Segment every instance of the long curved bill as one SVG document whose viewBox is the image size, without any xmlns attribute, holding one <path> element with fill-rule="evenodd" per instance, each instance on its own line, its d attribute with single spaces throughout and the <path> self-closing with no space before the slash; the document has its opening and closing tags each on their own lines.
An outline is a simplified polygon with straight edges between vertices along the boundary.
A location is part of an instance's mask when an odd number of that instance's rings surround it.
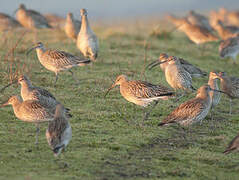
<svg viewBox="0 0 239 180">
<path fill-rule="evenodd" d="M 117 85 L 113 84 L 107 91 L 104 96 L 105 98 L 110 91 L 111 90 Z"/>
<path fill-rule="evenodd" d="M 226 92 L 219 90 L 214 89 L 210 89 L 211 91 L 218 92 L 226 94 Z"/>
<path fill-rule="evenodd" d="M 37 48 L 39 46 L 35 46 L 37 47 L 34 47 L 30 49 L 26 52 L 26 56 L 27 55 L 33 50 Z"/>
<path fill-rule="evenodd" d="M 1 108 L 8 105 L 8 101 L 6 102 L 1 105 L 0 104 L 0 108 Z"/>
<path fill-rule="evenodd" d="M 0 88 L 0 93 L 3 93 L 4 90 L 12 85 L 17 83 L 17 80 L 14 81 L 8 84 L 1 89 Z"/>
<path fill-rule="evenodd" d="M 167 62 L 167 60 L 163 61 L 162 61 L 157 60 L 149 64 L 149 65 L 145 68 L 148 69 L 150 70 L 158 65 L 162 64 L 166 62 Z"/>
</svg>

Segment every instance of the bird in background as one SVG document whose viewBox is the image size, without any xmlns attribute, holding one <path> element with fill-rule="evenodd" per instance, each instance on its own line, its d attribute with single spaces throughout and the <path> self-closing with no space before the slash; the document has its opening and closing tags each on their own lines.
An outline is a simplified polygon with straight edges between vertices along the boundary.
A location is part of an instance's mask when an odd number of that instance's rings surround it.
<svg viewBox="0 0 239 180">
<path fill-rule="evenodd" d="M 235 64 L 236 63 L 236 59 L 239 52 L 239 36 L 236 37 L 227 39 L 228 40 L 221 41 L 220 45 L 219 46 L 219 54 L 221 58 L 230 57 L 233 59 L 233 63 Z"/>
<path fill-rule="evenodd" d="M 89 57 L 91 60 L 95 61 L 98 55 L 99 47 L 98 39 L 95 34 L 92 30 L 90 26 L 86 9 L 82 9 L 80 10 L 81 16 L 81 23 L 82 21 L 80 32 L 78 33 L 77 42 L 77 46 L 81 52 L 85 57 Z"/>
<path fill-rule="evenodd" d="M 76 77 L 74 75 L 73 71 L 71 71 L 71 68 L 78 66 L 84 66 L 90 63 L 91 61 L 88 59 L 83 58 L 76 56 L 73 55 L 64 51 L 46 49 L 43 44 L 44 43 L 38 42 L 35 47 L 31 48 L 27 53 L 28 54 L 34 49 L 36 49 L 38 59 L 43 66 L 48 70 L 54 72 L 56 76 L 54 84 L 55 86 L 58 79 L 58 75 L 61 71 L 65 71 L 68 70 L 72 75 L 76 83 L 78 81 Z"/>
<path fill-rule="evenodd" d="M 38 12 L 34 10 L 29 9 L 28 10 L 24 4 L 20 4 L 18 9 L 14 11 L 17 13 L 16 14 L 16 18 L 20 23 L 20 24 L 26 28 L 31 29 L 47 28 L 51 28 L 51 27 L 48 23 L 47 19 L 42 15 Z"/>
<path fill-rule="evenodd" d="M 66 35 L 70 38 L 76 41 L 77 40 L 77 36 L 80 30 L 81 26 L 81 21 L 75 20 L 73 15 L 72 13 L 68 13 L 67 16 L 64 28 Z"/>
<path fill-rule="evenodd" d="M 54 116 L 54 120 L 50 122 L 46 131 L 46 137 L 47 141 L 53 152 L 55 156 L 58 156 L 62 151 L 63 149 L 64 151 L 72 138 L 72 129 L 68 120 L 66 116 L 65 117 L 65 112 L 64 107 L 60 104 L 59 103 L 56 107 L 55 115 Z"/>
</svg>

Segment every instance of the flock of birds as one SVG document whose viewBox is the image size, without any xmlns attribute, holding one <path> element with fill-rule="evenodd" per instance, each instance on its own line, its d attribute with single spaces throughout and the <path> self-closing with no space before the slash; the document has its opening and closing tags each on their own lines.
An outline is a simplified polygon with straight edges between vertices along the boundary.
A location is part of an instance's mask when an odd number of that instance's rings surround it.
<svg viewBox="0 0 239 180">
<path fill-rule="evenodd" d="M 161 53 L 158 59 L 146 67 L 150 70 L 159 64 L 164 73 L 167 83 L 172 87 L 170 88 L 159 84 L 155 85 L 145 81 L 135 80 L 129 80 L 127 76 L 123 74 L 117 77 L 115 81 L 105 94 L 105 97 L 116 85 L 120 86 L 120 93 L 126 100 L 140 106 L 144 107 L 152 105 L 149 111 L 145 111 L 143 115 L 143 121 L 147 120 L 153 108 L 157 105 L 160 100 L 167 100 L 173 98 L 177 101 L 183 96 L 196 90 L 193 86 L 193 77 L 198 78 L 208 74 L 181 57 L 171 56 L 165 53 Z M 26 75 L 21 75 L 17 81 L 21 86 L 21 99 L 17 96 L 13 96 L 5 103 L 0 106 L 12 105 L 15 114 L 17 118 L 23 121 L 37 124 L 36 137 L 36 144 L 38 143 L 39 123 L 46 122 L 50 122 L 46 131 L 46 138 L 56 157 L 67 146 L 72 136 L 72 131 L 68 119 L 72 117 L 70 113 L 70 109 L 65 107 L 47 90 L 33 85 L 30 80 Z M 207 42 L 222 40 L 219 47 L 219 52 L 221 57 L 225 57 L 229 56 L 235 59 L 239 51 L 239 12 L 230 12 L 225 9 L 220 9 L 219 12 L 213 11 L 210 14 L 210 19 L 191 10 L 186 17 L 176 17 L 168 14 L 167 18 L 193 42 L 197 44 L 203 44 Z M 30 53 L 35 48 L 39 62 L 47 69 L 55 73 L 56 77 L 54 85 L 56 85 L 59 72 L 68 70 L 72 75 L 76 82 L 77 80 L 70 68 L 77 66 L 84 66 L 97 59 L 99 46 L 97 37 L 90 27 L 86 9 L 81 9 L 81 22 L 74 19 L 72 13 L 68 13 L 66 19 L 64 28 L 67 36 L 75 41 L 84 58 L 73 55 L 67 52 L 47 49 L 44 47 L 43 43 L 39 42 L 26 53 Z M 159 123 L 159 126 L 165 126 L 171 124 L 176 123 L 182 126 L 188 126 L 203 121 L 208 114 L 219 104 L 222 93 L 226 94 L 230 101 L 230 108 L 229 113 L 232 114 L 232 99 L 239 98 L 239 78 L 229 76 L 224 72 L 215 72 L 211 71 L 209 75 L 208 83 L 200 87 L 197 91 L 196 97 L 181 104 Z M 2 13 L 0 15 L 0 21 L 4 21 L 6 26 L 13 28 L 22 26 L 29 29 L 52 28 L 47 19 L 42 15 L 36 11 L 27 9 L 22 3 L 16 11 L 17 20 L 9 16 Z M 224 153 L 228 153 L 239 148 L 239 134 L 232 141 Z M 213 118 L 212 111 L 211 118 Z"/>
</svg>

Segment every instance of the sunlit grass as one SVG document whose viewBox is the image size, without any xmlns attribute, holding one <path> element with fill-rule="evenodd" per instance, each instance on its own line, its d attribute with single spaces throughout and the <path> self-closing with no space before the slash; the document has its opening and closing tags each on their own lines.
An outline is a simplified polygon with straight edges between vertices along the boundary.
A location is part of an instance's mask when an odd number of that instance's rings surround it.
<svg viewBox="0 0 239 180">
<path fill-rule="evenodd" d="M 156 125 L 179 104 L 196 95 L 195 93 L 183 98 L 176 104 L 172 101 L 161 102 L 154 110 L 143 127 L 140 126 L 142 122 L 142 108 L 128 102 L 122 98 L 117 87 L 106 98 L 102 97 L 118 74 L 126 74 L 132 79 L 143 79 L 156 84 L 160 83 L 167 86 L 163 72 L 158 68 L 146 72 L 143 77 L 144 59 L 148 63 L 156 59 L 161 52 L 185 58 L 191 63 L 199 66 L 205 71 L 217 70 L 225 71 L 234 76 L 239 76 L 238 65 L 233 65 L 231 60 L 221 60 L 218 55 L 218 43 L 207 43 L 204 53 L 200 51 L 199 47 L 193 44 L 181 33 L 177 31 L 170 33 L 170 38 L 158 38 L 162 36 L 157 32 L 153 34 L 155 25 L 143 28 L 142 24 L 135 23 L 135 33 L 133 30 L 134 24 L 129 26 L 129 33 L 127 30 L 128 24 L 122 24 L 120 31 L 115 27 L 106 26 L 94 28 L 99 37 L 100 49 L 98 61 L 91 65 L 72 69 L 81 81 L 79 86 L 75 85 L 70 73 L 66 72 L 60 73 L 56 89 L 53 87 L 54 73 L 48 71 L 41 66 L 34 52 L 27 56 L 25 51 L 37 41 L 42 41 L 48 48 L 63 50 L 74 54 L 81 55 L 72 40 L 66 38 L 64 32 L 57 30 L 43 30 L 35 32 L 27 32 L 14 51 L 13 55 L 6 59 L 6 55 L 21 37 L 23 31 L 2 33 L 0 43 L 0 88 L 6 85 L 10 80 L 12 76 L 23 71 L 29 76 L 33 84 L 47 89 L 55 95 L 66 107 L 70 107 L 74 116 L 70 121 L 73 131 L 73 138 L 64 154 L 59 158 L 55 158 L 47 144 L 45 137 L 46 124 L 41 124 L 41 131 L 39 149 L 34 146 L 35 125 L 22 122 L 15 117 L 11 107 L 0 108 L 1 119 L 0 126 L 0 179 L 117 179 L 155 179 L 159 178 L 168 179 L 238 179 L 239 159 L 238 153 L 226 156 L 221 154 L 229 142 L 236 134 L 239 128 L 238 117 L 238 101 L 234 100 L 233 115 L 228 115 L 228 99 L 223 97 L 221 103 L 215 110 L 215 120 L 211 121 L 208 116 L 202 125 L 195 125 L 184 132 L 176 126 L 161 128 Z M 5 90 L 0 96 L 1 103 L 12 94 L 19 94 L 19 87 L 13 85 Z M 207 78 L 193 80 L 194 87 L 198 87 L 207 82 Z M 13 61 L 12 71 L 7 71 Z M 147 50 L 145 58 L 145 44 L 147 44 Z M 163 29 L 166 34 L 168 29 Z M 22 64 L 27 64 L 24 69 Z"/>
</svg>

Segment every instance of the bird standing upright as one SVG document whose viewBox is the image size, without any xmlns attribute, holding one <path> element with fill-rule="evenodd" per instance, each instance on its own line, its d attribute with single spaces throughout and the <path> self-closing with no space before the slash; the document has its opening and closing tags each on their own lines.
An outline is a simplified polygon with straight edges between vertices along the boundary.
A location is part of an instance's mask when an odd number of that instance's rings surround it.
<svg viewBox="0 0 239 180">
<path fill-rule="evenodd" d="M 87 13 L 86 9 L 81 9 L 81 13 L 82 23 L 80 31 L 77 38 L 77 46 L 81 52 L 85 57 L 89 57 L 91 60 L 95 61 L 98 55 L 99 44 L 98 43 L 98 39 L 92 30 L 89 24 L 89 19 L 88 21 Z"/>
<path fill-rule="evenodd" d="M 143 81 L 132 81 L 128 80 L 127 76 L 123 75 L 119 75 L 116 79 L 115 83 L 110 87 L 105 95 L 106 96 L 111 89 L 118 85 L 120 86 L 120 92 L 123 97 L 128 101 L 140 106 L 145 107 L 152 103 L 154 101 L 155 101 L 155 105 L 153 106 L 151 110 L 155 107 L 160 99 L 165 100 L 166 100 L 174 95 L 174 92 L 168 88 L 161 85 L 154 85 L 150 83 Z M 151 112 L 145 112 L 144 120 L 146 120 L 150 113 Z"/>
<path fill-rule="evenodd" d="M 68 70 L 72 75 L 75 81 L 77 81 L 72 70 L 70 69 L 76 66 L 83 66 L 90 63 L 91 61 L 87 59 L 85 59 L 78 57 L 66 52 L 62 51 L 46 49 L 42 43 L 40 42 L 38 42 L 36 46 L 30 49 L 27 53 L 27 54 L 34 49 L 36 49 L 38 59 L 43 66 L 50 71 L 54 72 L 56 76 L 55 83 L 54 82 L 55 86 L 58 79 L 58 74 L 59 72 Z"/>
</svg>

